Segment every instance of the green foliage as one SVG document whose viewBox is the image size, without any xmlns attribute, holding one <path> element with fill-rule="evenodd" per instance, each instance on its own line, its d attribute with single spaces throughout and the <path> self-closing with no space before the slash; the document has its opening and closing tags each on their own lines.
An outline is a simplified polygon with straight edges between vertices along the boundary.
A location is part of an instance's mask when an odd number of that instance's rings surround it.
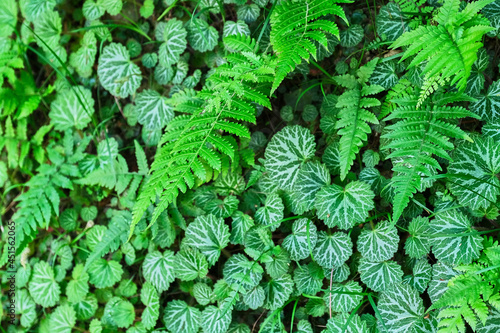
<svg viewBox="0 0 500 333">
<path fill-rule="evenodd" d="M 500 258 L 499 235 L 500 143 L 499 0 L 457 1 L 398 0 L 382 3 L 323 0 L 144 1 L 137 3 L 115 0 L 56 1 L 50 0 L 3 1 L 0 5 L 0 185 L 1 216 L 0 259 L 4 306 L 0 310 L 1 332 L 251 333 L 500 332 Z"/>
</svg>

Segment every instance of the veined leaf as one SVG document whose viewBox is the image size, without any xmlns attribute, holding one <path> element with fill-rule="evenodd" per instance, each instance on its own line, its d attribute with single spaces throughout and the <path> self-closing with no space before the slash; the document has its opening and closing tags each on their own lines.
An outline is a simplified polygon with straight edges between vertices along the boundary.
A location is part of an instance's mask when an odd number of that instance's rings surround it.
<svg viewBox="0 0 500 333">
<path fill-rule="evenodd" d="M 360 274 L 361 281 L 367 285 L 371 289 L 378 292 L 389 289 L 393 284 L 401 282 L 403 274 L 401 267 L 395 261 L 372 262 L 364 258 L 362 258 L 359 265 L 358 270 Z"/>
<path fill-rule="evenodd" d="M 34 265 L 33 270 L 33 274 L 29 283 L 29 288 L 30 294 L 34 301 L 44 307 L 49 307 L 53 306 L 58 302 L 60 293 L 60 289 L 59 285 L 56 281 L 54 276 L 54 272 L 47 262 L 41 261 Z"/>
<path fill-rule="evenodd" d="M 167 125 L 174 117 L 173 107 L 168 104 L 168 99 L 162 96 L 157 92 L 153 90 L 145 90 L 137 95 L 135 102 L 135 110 L 137 113 L 137 118 L 139 123 L 145 126 L 145 128 L 152 130 L 157 129 L 161 129 Z"/>
<path fill-rule="evenodd" d="M 173 18 L 168 20 L 164 27 L 163 35 L 163 39 L 164 43 L 162 43 L 159 49 L 159 59 L 161 66 L 166 68 L 171 66 L 175 64 L 179 61 L 180 55 L 185 51 L 187 44 L 186 35 L 187 37 L 187 32 L 183 26 L 183 22 L 176 19 L 177 18 Z"/>
<path fill-rule="evenodd" d="M 372 262 L 382 262 L 390 259 L 398 249 L 399 238 L 396 227 L 387 221 L 377 223 L 373 230 L 364 229 L 361 233 L 358 239 L 357 246 L 363 257 Z"/>
<path fill-rule="evenodd" d="M 290 254 L 290 259 L 297 261 L 307 258 L 312 251 L 315 247 L 317 242 L 317 229 L 313 222 L 307 218 L 303 218 L 295 221 L 292 226 L 292 234 L 288 235 L 283 241 L 282 245 Z"/>
<path fill-rule="evenodd" d="M 184 301 L 180 300 L 169 301 L 164 311 L 163 320 L 168 330 L 174 332 L 197 333 L 199 330 L 201 322 L 201 312 L 196 308 L 188 306 Z"/>
<path fill-rule="evenodd" d="M 337 232 L 330 235 L 323 231 L 318 232 L 318 238 L 316 246 L 313 253 L 317 263 L 323 267 L 328 269 L 341 266 L 352 254 L 352 242 L 349 236 L 342 232 Z"/>
<path fill-rule="evenodd" d="M 174 253 L 166 249 L 163 253 L 156 251 L 151 252 L 147 254 L 142 266 L 144 278 L 148 281 L 154 286 L 155 286 L 159 293 L 168 290 L 170 283 L 175 280 L 175 262 Z"/>
</svg>

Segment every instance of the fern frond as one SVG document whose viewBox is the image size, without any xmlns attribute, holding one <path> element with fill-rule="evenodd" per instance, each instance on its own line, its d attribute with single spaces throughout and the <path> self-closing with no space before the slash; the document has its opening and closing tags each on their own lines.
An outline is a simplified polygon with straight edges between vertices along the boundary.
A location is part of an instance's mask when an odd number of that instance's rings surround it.
<svg viewBox="0 0 500 333">
<path fill-rule="evenodd" d="M 151 168 L 151 175 L 144 189 L 140 194 L 134 208 L 131 232 L 149 206 L 159 197 L 159 203 L 154 211 L 151 223 L 154 223 L 159 216 L 178 195 L 197 184 L 209 181 L 213 173 L 222 170 L 225 155 L 234 162 L 236 150 L 229 137 L 224 136 L 223 132 L 244 138 L 250 138 L 249 129 L 239 121 L 255 123 L 255 103 L 270 108 L 271 106 L 268 98 L 270 86 L 274 76 L 273 69 L 275 65 L 273 58 L 252 53 L 256 41 L 242 37 L 232 37 L 224 41 L 242 53 L 227 55 L 228 62 L 218 67 L 208 79 L 202 91 L 195 95 L 193 91 L 176 93 L 170 100 L 177 110 L 190 114 L 175 117 L 169 124 L 162 138 Z"/>
<path fill-rule="evenodd" d="M 394 149 L 388 157 L 393 159 L 393 170 L 395 174 L 392 180 L 392 184 L 395 194 L 393 202 L 394 221 L 397 221 L 415 193 L 422 190 L 422 177 L 429 177 L 438 170 L 442 170 L 440 165 L 433 155 L 446 159 L 452 160 L 446 150 L 451 150 L 454 146 L 449 140 L 455 138 L 470 140 L 467 134 L 455 125 L 441 119 L 469 117 L 478 117 L 461 107 L 450 107 L 430 102 L 419 108 L 416 96 L 406 96 L 402 98 L 393 100 L 398 105 L 385 120 L 401 119 L 396 123 L 387 127 L 390 132 L 381 137 L 393 140 L 385 148 Z"/>
<path fill-rule="evenodd" d="M 351 75 L 343 75 L 334 79 L 341 85 L 349 88 L 339 97 L 336 107 L 341 108 L 338 114 L 339 119 L 334 128 L 339 129 L 338 134 L 341 135 L 339 146 L 340 154 L 340 175 L 342 180 L 345 178 L 351 167 L 363 143 L 367 138 L 367 134 L 371 132 L 371 128 L 367 123 L 378 124 L 378 120 L 374 114 L 367 109 L 371 107 L 380 105 L 380 101 L 374 98 L 366 97 L 378 93 L 384 90 L 382 86 L 374 85 L 368 86 L 366 82 L 370 76 L 378 60 L 376 58 L 358 70 L 357 75 L 358 79 Z"/>
<path fill-rule="evenodd" d="M 337 3 L 348 3 L 352 1 L 344 0 L 303 0 L 299 1 L 290 0 L 282 2 L 274 9 L 271 18 L 271 31 L 270 40 L 278 59 L 275 78 L 272 86 L 271 93 L 276 90 L 287 74 L 291 72 L 304 60 L 308 61 L 311 56 L 315 57 L 317 52 L 316 41 L 328 49 L 326 33 L 331 34 L 339 38 L 339 31 L 337 26 L 334 22 L 323 19 L 317 20 L 318 18 L 332 14 L 338 16 L 348 23 L 347 19 L 343 10 Z"/>
<path fill-rule="evenodd" d="M 482 45 L 481 40 L 483 35 L 492 30 L 487 20 L 477 13 L 482 8 L 494 0 L 482 0 L 470 3 L 460 12 L 460 0 L 446 0 L 435 17 L 438 26 L 423 25 L 414 30 L 405 33 L 392 44 L 391 48 L 396 48 L 404 46 L 408 47 L 400 61 L 415 56 L 407 68 L 412 68 L 425 62 L 424 72 L 425 78 L 419 104 L 440 86 L 449 81 L 451 85 L 456 84 L 459 91 L 465 91 L 467 80 L 471 73 L 471 68 L 477 57 L 477 52 Z"/>
</svg>

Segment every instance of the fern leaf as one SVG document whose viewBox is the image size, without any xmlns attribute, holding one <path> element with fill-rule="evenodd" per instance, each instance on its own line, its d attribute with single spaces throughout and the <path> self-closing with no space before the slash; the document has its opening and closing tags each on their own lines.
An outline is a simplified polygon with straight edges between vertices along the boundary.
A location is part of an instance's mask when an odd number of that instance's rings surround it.
<svg viewBox="0 0 500 333">
<path fill-rule="evenodd" d="M 337 25 L 333 22 L 324 19 L 316 20 L 320 17 L 332 14 L 338 16 L 348 23 L 347 19 L 343 10 L 337 3 L 348 3 L 351 1 L 325 0 L 313 0 L 295 1 L 289 0 L 282 3 L 276 7 L 271 16 L 271 43 L 278 58 L 276 73 L 272 86 L 271 93 L 276 90 L 287 74 L 291 72 L 301 63 L 302 59 L 308 61 L 310 56 L 316 57 L 317 48 L 313 42 L 316 42 L 328 49 L 326 33 L 331 34 L 339 38 L 339 31 Z"/>
</svg>

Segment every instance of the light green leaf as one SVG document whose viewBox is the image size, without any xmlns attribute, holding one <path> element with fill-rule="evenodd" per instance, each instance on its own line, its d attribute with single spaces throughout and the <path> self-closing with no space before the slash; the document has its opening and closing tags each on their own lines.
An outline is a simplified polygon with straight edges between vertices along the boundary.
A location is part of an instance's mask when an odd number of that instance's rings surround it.
<svg viewBox="0 0 500 333">
<path fill-rule="evenodd" d="M 414 333 L 421 332 L 416 328 L 422 323 L 425 311 L 422 300 L 416 290 L 409 286 L 404 284 L 395 284 L 391 289 L 381 293 L 379 299 L 377 306 L 382 320 L 378 322 L 378 327 L 381 332 L 400 333 Z M 384 328 L 382 321 L 387 329 L 387 332 Z"/>
<path fill-rule="evenodd" d="M 39 47 L 45 50 L 45 51 L 49 51 L 49 48 L 56 49 L 59 45 L 60 36 L 62 31 L 62 22 L 61 17 L 57 11 L 46 11 L 44 14 L 38 17 L 33 21 L 34 25 L 34 33 L 38 36 L 36 40 Z M 63 61 L 65 61 L 66 55 L 64 57 Z"/>
<path fill-rule="evenodd" d="M 125 46 L 117 43 L 112 43 L 104 47 L 103 51 L 99 58 L 98 69 L 97 70 L 100 82 L 105 89 L 109 91 L 112 95 L 123 98 L 127 98 L 129 95 L 133 95 L 139 86 L 142 80 L 142 74 L 140 68 L 130 60 L 130 56 Z"/>
<path fill-rule="evenodd" d="M 212 51 L 217 44 L 218 38 L 219 37 L 218 32 L 214 27 L 210 26 L 205 20 L 201 19 L 194 19 L 186 26 L 187 32 L 187 40 L 194 50 L 201 52 Z"/>
<path fill-rule="evenodd" d="M 133 322 L 135 318 L 135 313 L 134 306 L 128 301 L 117 297 L 113 297 L 106 306 L 105 312 L 108 312 L 111 319 L 116 326 L 122 328 L 126 328 L 130 326 Z M 109 308 L 108 304 L 112 304 Z"/>
<path fill-rule="evenodd" d="M 212 214 L 219 218 L 226 218 L 230 216 L 235 212 L 238 207 L 239 201 L 236 196 L 232 195 L 228 195 L 222 200 L 218 199 L 212 200 L 206 203 L 204 209 L 207 214 Z"/>
<path fill-rule="evenodd" d="M 470 220 L 462 213 L 454 210 L 439 213 L 429 226 L 429 233 L 431 236 L 430 242 L 432 246 L 432 251 L 438 260 L 455 265 L 464 264 L 468 264 L 479 257 L 480 251 L 483 249 L 482 236 L 469 234 L 474 231 Z"/>
<path fill-rule="evenodd" d="M 283 305 L 289 298 L 293 290 L 293 282 L 291 276 L 286 274 L 279 278 L 270 280 L 270 281 L 265 283 L 263 287 L 265 292 L 265 297 L 264 308 L 269 310 L 273 310 L 277 309 Z"/>
<path fill-rule="evenodd" d="M 72 306 L 68 304 L 64 304 L 56 308 L 49 318 L 49 322 L 50 332 L 55 333 L 71 333 L 72 329 L 76 326 L 76 315 L 75 311 Z"/>
<path fill-rule="evenodd" d="M 325 269 L 325 276 L 329 278 L 334 282 L 338 283 L 343 282 L 348 278 L 350 274 L 350 270 L 348 265 L 344 263 L 344 264 L 338 267 L 334 267 L 333 269 Z"/>
<path fill-rule="evenodd" d="M 375 195 L 368 184 L 360 181 L 348 183 L 345 189 L 340 186 L 335 184 L 324 187 L 317 193 L 315 206 L 317 210 L 317 216 L 324 221 L 327 226 L 331 228 L 335 226 L 345 230 L 352 228 L 355 224 L 363 223 L 368 216 L 370 210 L 374 208 L 374 204 L 373 199 Z"/>
<path fill-rule="evenodd" d="M 159 58 L 161 66 L 166 67 L 176 64 L 179 60 L 181 54 L 185 51 L 187 44 L 186 38 L 187 34 L 186 30 L 183 26 L 183 22 L 176 19 L 177 18 L 173 18 L 168 20 L 164 28 L 163 37 L 164 43 L 161 44 L 159 51 Z"/>
<path fill-rule="evenodd" d="M 122 0 L 98 0 L 99 2 L 105 9 L 109 14 L 113 16 L 117 15 L 121 12 L 123 4 Z"/>
<path fill-rule="evenodd" d="M 361 281 L 367 285 L 368 287 L 377 292 L 389 289 L 393 284 L 401 282 L 403 274 L 401 267 L 395 261 L 386 261 L 378 263 L 369 261 L 364 258 L 362 258 L 359 265 L 358 270 L 360 274 Z"/>
<path fill-rule="evenodd" d="M 113 286 L 116 282 L 120 281 L 123 271 L 122 267 L 120 263 L 114 260 L 108 261 L 104 259 L 97 259 L 89 266 L 88 270 L 90 278 L 90 283 L 94 284 L 98 288 L 104 288 Z"/>
<path fill-rule="evenodd" d="M 146 329 L 150 329 L 156 326 L 156 323 L 159 317 L 159 310 L 160 306 L 159 301 L 159 296 L 154 286 L 149 282 L 145 282 L 142 287 L 141 292 L 140 298 L 142 303 L 146 306 L 142 314 L 142 322 Z"/>
<path fill-rule="evenodd" d="M 70 303 L 77 303 L 83 300 L 89 291 L 89 284 L 88 286 L 89 277 L 88 273 L 84 271 L 84 267 L 83 264 L 79 264 L 74 267 L 72 274 L 72 280 L 68 284 L 66 288 L 66 294 Z"/>
<path fill-rule="evenodd" d="M 255 310 L 262 306 L 264 303 L 265 297 L 265 293 L 264 289 L 260 286 L 256 286 L 256 287 L 252 289 L 248 292 L 243 295 L 243 301 L 250 309 Z"/>
<path fill-rule="evenodd" d="M 350 312 L 362 301 L 363 297 L 361 294 L 362 292 L 362 288 L 356 281 L 350 281 L 345 284 L 332 284 L 332 288 L 326 291 L 323 298 L 329 309 L 330 305 L 333 312 Z"/>
<path fill-rule="evenodd" d="M 58 92 L 55 99 L 51 104 L 51 108 L 49 115 L 52 124 L 54 124 L 54 129 L 61 131 L 73 128 L 80 129 L 84 129 L 89 123 L 94 112 L 94 100 L 91 91 L 81 86 L 78 86 Z"/>
<path fill-rule="evenodd" d="M 265 202 L 264 207 L 260 207 L 255 214 L 255 220 L 259 223 L 266 226 L 271 226 L 268 228 L 272 231 L 276 230 L 280 225 L 282 223 L 276 223 L 283 219 L 284 213 L 284 206 L 282 201 L 278 194 L 274 193 L 268 195 Z"/>
<path fill-rule="evenodd" d="M 88 20 L 93 21 L 97 20 L 105 14 L 105 8 L 102 6 L 101 1 L 87 0 L 85 0 L 82 9 L 84 17 Z"/>
<path fill-rule="evenodd" d="M 430 250 L 431 245 L 429 241 L 429 219 L 425 217 L 415 217 L 410 223 L 408 228 L 410 236 L 406 239 L 405 246 L 405 250 L 408 255 L 413 258 L 420 258 L 428 254 Z"/>
<path fill-rule="evenodd" d="M 313 136 L 308 129 L 300 126 L 288 126 L 273 136 L 265 151 L 265 167 L 271 179 L 281 188 L 285 190 L 291 190 L 297 178 L 299 170 L 303 163 L 314 156 L 316 149 L 316 145 Z"/>
<path fill-rule="evenodd" d="M 326 326 L 327 330 L 323 333 L 340 333 L 338 332 L 347 333 L 368 333 L 370 332 L 367 327 L 366 322 L 362 320 L 356 313 L 354 316 L 351 316 L 347 313 L 341 313 L 334 317 L 329 319 Z"/>
<path fill-rule="evenodd" d="M 398 250 L 399 238 L 396 227 L 392 224 L 386 221 L 382 221 L 375 226 L 373 230 L 365 229 L 361 232 L 357 242 L 357 246 L 363 257 L 372 262 L 380 262 L 388 260 L 393 257 L 394 253 Z"/>
<path fill-rule="evenodd" d="M 192 223 L 188 225 L 183 242 L 184 245 L 193 247 L 198 249 L 205 255 L 210 266 L 214 265 L 217 261 L 220 255 L 222 249 L 228 245 L 230 233 L 229 232 L 229 228 L 224 222 L 223 218 L 218 218 L 213 215 L 198 216 Z"/>
<path fill-rule="evenodd" d="M 461 204 L 472 209 L 487 208 L 492 203 L 497 202 L 497 197 L 500 193 L 500 182 L 497 176 L 500 172 L 500 146 L 490 138 L 475 137 L 474 143 L 467 143 L 459 147 L 455 152 L 453 159 L 448 168 L 448 173 L 455 176 L 451 180 L 450 188 L 453 194 L 457 196 L 460 203 Z"/>
<path fill-rule="evenodd" d="M 34 322 L 37 317 L 36 309 L 36 305 L 35 303 L 28 293 L 26 289 L 21 289 L 16 292 L 16 297 L 15 301 L 16 307 L 16 313 L 21 315 L 20 320 L 21 325 L 26 328 L 30 328 Z"/>
<path fill-rule="evenodd" d="M 34 265 L 33 270 L 33 274 L 30 281 L 29 286 L 30 295 L 36 303 L 41 305 L 44 307 L 52 307 L 58 302 L 60 293 L 60 288 L 54 277 L 54 272 L 47 262 L 41 261 Z"/>
<path fill-rule="evenodd" d="M 159 251 L 154 251 L 147 254 L 142 265 L 144 278 L 148 281 L 154 286 L 155 286 L 159 293 L 168 290 L 170 283 L 175 280 L 175 260 L 174 253 L 166 249 L 163 254 Z"/>
<path fill-rule="evenodd" d="M 379 35 L 385 35 L 388 41 L 395 41 L 399 37 L 405 32 L 409 31 L 409 18 L 404 14 L 403 14 L 397 3 L 390 2 L 381 8 L 378 15 L 376 17 L 376 23 L 377 31 Z"/>
<path fill-rule="evenodd" d="M 311 210 L 314 206 L 316 195 L 322 187 L 330 184 L 330 173 L 325 165 L 315 161 L 307 163 L 299 170 L 296 181 L 293 187 L 292 197 L 299 202 L 302 209 L 299 213 L 302 213 Z"/>
<path fill-rule="evenodd" d="M 179 300 L 169 301 L 164 311 L 163 320 L 168 330 L 174 332 L 193 333 L 197 333 L 199 330 L 201 322 L 201 315 L 200 311 L 196 308 L 188 306 L 184 301 Z"/>
<path fill-rule="evenodd" d="M 351 256 L 353 244 L 349 236 L 342 232 L 336 232 L 330 235 L 323 231 L 318 232 L 318 238 L 316 247 L 313 252 L 316 262 L 324 268 L 331 268 L 340 266 Z"/>
<path fill-rule="evenodd" d="M 180 251 L 175 255 L 174 268 L 176 277 L 184 281 L 188 281 L 193 280 L 197 278 L 202 278 L 206 276 L 208 272 L 208 264 L 205 256 L 196 249 L 187 248 Z"/>
<path fill-rule="evenodd" d="M 232 314 L 232 310 L 224 310 L 224 307 L 219 308 L 215 306 L 207 306 L 203 311 L 201 315 L 201 326 L 204 333 L 226 333 L 228 329 L 231 322 Z"/>
<path fill-rule="evenodd" d="M 137 115 L 138 122 L 149 130 L 160 129 L 164 127 L 173 119 L 174 115 L 173 107 L 168 104 L 168 100 L 166 97 L 162 96 L 156 91 L 147 89 L 137 95 L 135 102 L 135 108 Z"/>
<path fill-rule="evenodd" d="M 297 324 L 297 333 L 312 333 L 314 332 L 311 324 L 308 320 L 304 319 L 302 320 L 300 320 Z"/>
<path fill-rule="evenodd" d="M 242 254 L 235 254 L 228 259 L 225 264 L 223 270 L 223 275 L 225 280 L 230 284 L 236 284 L 240 286 L 245 290 L 249 290 L 257 286 L 262 278 L 262 267 L 258 263 L 248 260 L 246 256 Z"/>
<path fill-rule="evenodd" d="M 315 247 L 317 242 L 317 229 L 312 221 L 306 218 L 302 218 L 295 221 L 292 226 L 292 233 L 285 238 L 282 245 L 290 254 L 290 259 L 297 261 L 307 258 L 312 251 Z"/>
<path fill-rule="evenodd" d="M 75 308 L 77 319 L 80 320 L 86 320 L 92 318 L 95 314 L 98 308 L 98 303 L 97 299 L 95 295 L 91 293 L 89 293 L 83 300 L 78 303 L 74 304 L 73 305 L 74 310 Z"/>
<path fill-rule="evenodd" d="M 53 9 L 57 3 L 55 0 L 30 0 L 25 2 L 25 9 L 26 19 L 31 22 L 45 13 Z"/>
<path fill-rule="evenodd" d="M 97 41 L 95 35 L 93 31 L 86 31 L 81 41 L 81 46 L 77 51 L 70 54 L 70 65 L 77 71 L 80 76 L 87 78 L 92 74 L 92 69 L 94 65 L 97 52 Z"/>
<path fill-rule="evenodd" d="M 272 278 L 276 278 L 280 277 L 286 273 L 287 273 L 290 267 L 290 257 L 288 253 L 285 249 L 281 247 L 276 247 L 278 248 L 273 249 L 271 259 L 265 261 L 265 268 L 268 275 Z"/>
<path fill-rule="evenodd" d="M 91 333 L 101 333 L 103 328 L 101 323 L 98 319 L 94 319 L 90 322 L 89 331 Z"/>
<path fill-rule="evenodd" d="M 14 0 L 8 0 L 0 3 L 0 20 L 3 24 L 0 27 L 0 37 L 7 37 L 11 35 L 14 31 L 17 22 L 18 6 L 18 2 Z"/>
<path fill-rule="evenodd" d="M 470 103 L 470 110 L 480 116 L 483 121 L 496 121 L 500 120 L 500 80 L 499 80 L 492 83 L 489 88 L 486 94 L 476 97 L 478 101 Z"/>
</svg>

